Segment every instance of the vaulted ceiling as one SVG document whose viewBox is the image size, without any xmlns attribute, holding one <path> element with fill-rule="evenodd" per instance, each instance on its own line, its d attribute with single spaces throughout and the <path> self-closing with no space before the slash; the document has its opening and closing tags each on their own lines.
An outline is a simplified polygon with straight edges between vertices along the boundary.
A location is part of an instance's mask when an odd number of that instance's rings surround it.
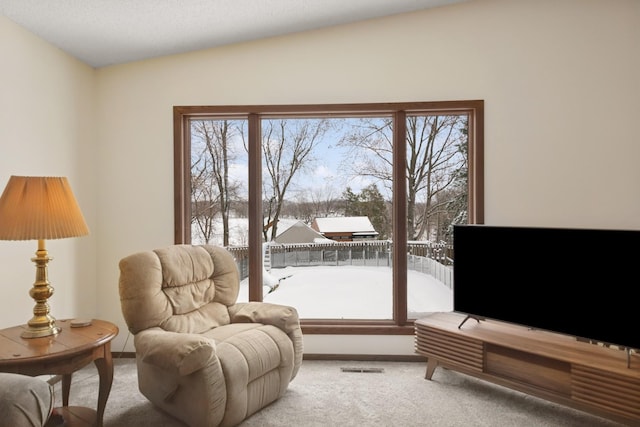
<svg viewBox="0 0 640 427">
<path fill-rule="evenodd" d="M 167 55 L 192 51 L 240 42 L 310 30 L 451 4 L 470 0 L 161 0 L 0 0 L 0 12 L 9 19 L 82 61 L 95 68 Z"/>
</svg>

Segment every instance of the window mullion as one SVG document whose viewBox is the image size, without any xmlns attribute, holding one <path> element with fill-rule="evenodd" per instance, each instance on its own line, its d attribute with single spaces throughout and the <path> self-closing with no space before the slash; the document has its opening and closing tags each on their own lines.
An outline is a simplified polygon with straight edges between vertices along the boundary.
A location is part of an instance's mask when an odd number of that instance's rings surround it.
<svg viewBox="0 0 640 427">
<path fill-rule="evenodd" d="M 262 162 L 261 139 L 261 117 L 257 114 L 249 114 L 248 117 L 248 185 L 249 199 L 248 201 L 249 245 L 248 249 L 249 253 L 249 301 L 262 301 L 263 297 L 262 232 L 263 223 L 262 216 Z"/>
<path fill-rule="evenodd" d="M 393 257 L 393 316 L 397 325 L 402 326 L 406 324 L 407 320 L 407 258 L 406 254 L 407 240 L 407 223 L 406 178 L 406 113 L 402 111 L 396 111 L 393 116 L 393 213 L 392 217 L 393 225 Z"/>
</svg>

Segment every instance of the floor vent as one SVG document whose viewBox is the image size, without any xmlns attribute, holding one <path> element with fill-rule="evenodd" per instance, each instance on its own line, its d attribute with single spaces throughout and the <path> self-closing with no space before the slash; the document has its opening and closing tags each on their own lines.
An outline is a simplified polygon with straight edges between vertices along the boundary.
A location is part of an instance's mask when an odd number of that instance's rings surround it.
<svg viewBox="0 0 640 427">
<path fill-rule="evenodd" d="M 376 368 L 354 367 L 342 367 L 341 370 L 343 372 L 347 372 L 368 373 L 381 373 L 385 372 L 383 368 Z"/>
</svg>

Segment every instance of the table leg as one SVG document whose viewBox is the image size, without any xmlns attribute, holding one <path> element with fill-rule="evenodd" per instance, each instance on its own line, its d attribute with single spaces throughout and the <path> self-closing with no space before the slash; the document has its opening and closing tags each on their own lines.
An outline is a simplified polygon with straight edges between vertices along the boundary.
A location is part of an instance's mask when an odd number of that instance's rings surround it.
<svg viewBox="0 0 640 427">
<path fill-rule="evenodd" d="M 426 370 L 425 379 L 431 380 L 433 374 L 435 370 L 438 365 L 438 363 L 436 359 L 432 357 L 429 357 L 427 363 L 427 368 Z"/>
<path fill-rule="evenodd" d="M 72 378 L 72 374 L 66 374 L 62 375 L 62 400 L 63 406 L 68 406 L 69 404 L 69 400 L 70 390 Z"/>
<path fill-rule="evenodd" d="M 113 374 L 114 370 L 112 356 L 110 348 L 110 343 L 106 343 L 104 347 L 104 357 L 96 359 L 94 362 L 99 374 L 99 390 L 97 412 L 97 427 L 103 427 L 103 418 L 107 400 L 111 389 L 113 378 Z"/>
</svg>

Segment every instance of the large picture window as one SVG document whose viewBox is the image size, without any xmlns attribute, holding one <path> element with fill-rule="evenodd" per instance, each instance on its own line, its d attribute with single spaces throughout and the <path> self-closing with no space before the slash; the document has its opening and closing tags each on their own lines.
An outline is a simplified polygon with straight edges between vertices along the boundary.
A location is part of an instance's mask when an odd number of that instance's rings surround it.
<svg viewBox="0 0 640 427">
<path fill-rule="evenodd" d="M 483 101 L 468 101 L 378 104 L 258 106 L 174 106 L 175 243 L 223 245 L 235 255 L 242 277 L 240 300 L 263 301 L 291 305 L 299 310 L 304 333 L 343 334 L 413 334 L 413 321 L 429 312 L 452 310 L 452 224 L 483 223 Z"/>
</svg>

